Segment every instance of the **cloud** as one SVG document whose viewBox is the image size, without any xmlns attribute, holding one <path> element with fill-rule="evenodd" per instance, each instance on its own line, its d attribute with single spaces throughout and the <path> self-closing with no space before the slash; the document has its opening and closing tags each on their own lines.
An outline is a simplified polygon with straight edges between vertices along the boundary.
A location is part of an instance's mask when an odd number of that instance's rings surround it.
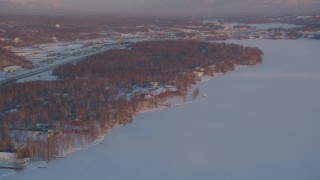
<svg viewBox="0 0 320 180">
<path fill-rule="evenodd" d="M 41 7 L 39 8 L 48 7 L 52 7 L 56 8 L 61 7 L 61 3 L 55 0 L 0 0 L 0 2 L 5 3 L 9 6 L 11 5 L 13 8 L 14 6 L 21 7 L 35 7 L 33 8 Z"/>
</svg>

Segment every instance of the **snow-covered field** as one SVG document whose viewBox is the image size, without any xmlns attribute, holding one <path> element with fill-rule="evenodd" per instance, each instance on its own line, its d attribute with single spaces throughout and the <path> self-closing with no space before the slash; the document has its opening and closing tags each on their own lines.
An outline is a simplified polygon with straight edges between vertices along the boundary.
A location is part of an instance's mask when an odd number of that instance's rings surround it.
<svg viewBox="0 0 320 180">
<path fill-rule="evenodd" d="M 123 41 L 123 42 L 107 39 L 88 40 L 68 42 L 61 42 L 46 44 L 30 46 L 21 48 L 13 48 L 13 52 L 17 54 L 23 54 L 28 61 L 32 62 L 34 68 L 30 69 L 23 69 L 18 71 L 12 72 L 6 72 L 0 71 L 0 84 L 7 79 L 15 78 L 21 82 L 41 80 L 56 80 L 56 77 L 53 76 L 51 70 L 55 68 L 60 65 L 68 63 L 73 63 L 91 55 L 93 55 L 105 51 L 115 49 L 126 49 L 130 44 L 134 42 L 139 42 L 134 38 L 127 41 Z"/>
<path fill-rule="evenodd" d="M 44 81 L 53 81 L 59 79 L 51 73 L 54 73 L 52 72 L 54 71 L 50 70 L 48 71 L 47 71 L 34 75 L 18 80 L 18 82 L 24 82 L 35 81 L 39 80 Z"/>
<path fill-rule="evenodd" d="M 162 110 L 139 114 L 132 124 L 112 130 L 100 144 L 76 152 L 65 158 L 59 159 L 48 163 L 48 168 L 39 168 L 2 177 L 4 179 L 34 180 L 39 179 L 99 179 L 122 180 L 134 179 L 141 180 L 193 180 L 198 179 L 237 180 L 256 180 L 260 179 L 269 180 L 320 180 L 320 174 L 320 80 L 320 41 L 302 40 L 260 40 L 248 41 L 232 41 L 240 44 L 260 47 L 264 52 L 264 63 L 260 66 L 239 69 L 234 72 L 216 77 L 210 81 L 206 81 L 198 85 L 201 92 L 207 94 L 207 100 Z M 5 174 L 1 169 L 0 174 Z"/>
</svg>

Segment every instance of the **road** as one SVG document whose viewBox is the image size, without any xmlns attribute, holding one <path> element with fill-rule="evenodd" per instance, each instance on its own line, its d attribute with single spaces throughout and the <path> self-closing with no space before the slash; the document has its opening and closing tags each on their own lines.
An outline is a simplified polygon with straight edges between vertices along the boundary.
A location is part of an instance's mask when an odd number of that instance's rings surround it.
<svg viewBox="0 0 320 180">
<path fill-rule="evenodd" d="M 50 64 L 49 66 L 41 68 L 42 69 L 32 69 L 27 71 L 26 73 L 14 76 L 15 77 L 8 78 L 4 80 L 0 80 L 0 87 L 3 87 L 16 82 L 19 80 L 38 74 L 48 71 L 53 70 L 60 66 L 62 66 L 68 64 L 75 63 L 85 58 L 104 51 L 107 51 L 115 49 L 126 48 L 132 44 L 132 42 L 118 42 L 120 43 L 107 44 L 105 49 L 101 49 L 95 52 L 92 52 L 80 57 L 68 60 L 69 61 L 64 61 L 60 63 L 54 65 Z"/>
</svg>

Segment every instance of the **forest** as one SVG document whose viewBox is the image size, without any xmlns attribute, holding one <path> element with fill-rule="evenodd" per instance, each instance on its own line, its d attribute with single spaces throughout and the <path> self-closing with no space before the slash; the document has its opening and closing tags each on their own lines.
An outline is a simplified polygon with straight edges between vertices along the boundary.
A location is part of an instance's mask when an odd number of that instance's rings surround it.
<svg viewBox="0 0 320 180">
<path fill-rule="evenodd" d="M 0 143 L 0 151 L 16 152 L 20 158 L 29 157 L 34 160 L 52 160 L 77 145 L 85 145 L 93 141 L 98 137 L 105 134 L 112 128 L 116 126 L 131 123 L 135 114 L 141 110 L 158 106 L 162 102 L 172 96 L 184 96 L 191 85 L 197 83 L 197 77 L 194 72 L 202 68 L 205 75 L 212 76 L 216 73 L 226 73 L 234 69 L 235 65 L 246 65 L 250 66 L 262 63 L 262 51 L 257 48 L 245 47 L 233 44 L 217 43 L 211 43 L 199 41 L 147 41 L 137 43 L 129 50 L 113 50 L 90 56 L 75 64 L 70 64 L 59 67 L 53 73 L 60 80 L 52 81 L 38 81 L 14 84 L 0 88 Z M 175 91 L 163 91 L 149 98 L 145 98 L 147 93 L 166 86 L 177 87 Z M 154 82 L 158 83 L 157 87 L 153 87 Z"/>
<path fill-rule="evenodd" d="M 70 16 L 33 16 L 0 16 L 0 47 L 10 46 L 19 47 L 48 43 L 52 43 L 56 41 L 73 41 L 81 39 L 92 39 L 112 36 L 119 33 L 132 34 L 139 32 L 146 32 L 154 30 L 165 30 L 175 28 L 193 28 L 198 29 L 200 28 L 207 31 L 210 31 L 223 28 L 213 24 L 207 24 L 202 27 L 203 23 L 199 19 L 182 17 L 164 17 L 160 16 L 150 17 L 131 16 L 133 17 L 123 16 Z M 13 41 L 15 38 L 19 38 L 18 42 Z"/>
</svg>

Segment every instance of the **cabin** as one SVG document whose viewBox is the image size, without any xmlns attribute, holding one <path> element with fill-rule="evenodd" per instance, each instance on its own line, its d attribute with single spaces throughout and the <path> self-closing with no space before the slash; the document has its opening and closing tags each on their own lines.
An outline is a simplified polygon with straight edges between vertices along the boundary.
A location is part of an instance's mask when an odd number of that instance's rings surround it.
<svg viewBox="0 0 320 180">
<path fill-rule="evenodd" d="M 22 66 L 14 65 L 12 66 L 5 67 L 4 66 L 3 71 L 8 72 L 13 72 L 18 71 L 22 69 Z"/>
</svg>

